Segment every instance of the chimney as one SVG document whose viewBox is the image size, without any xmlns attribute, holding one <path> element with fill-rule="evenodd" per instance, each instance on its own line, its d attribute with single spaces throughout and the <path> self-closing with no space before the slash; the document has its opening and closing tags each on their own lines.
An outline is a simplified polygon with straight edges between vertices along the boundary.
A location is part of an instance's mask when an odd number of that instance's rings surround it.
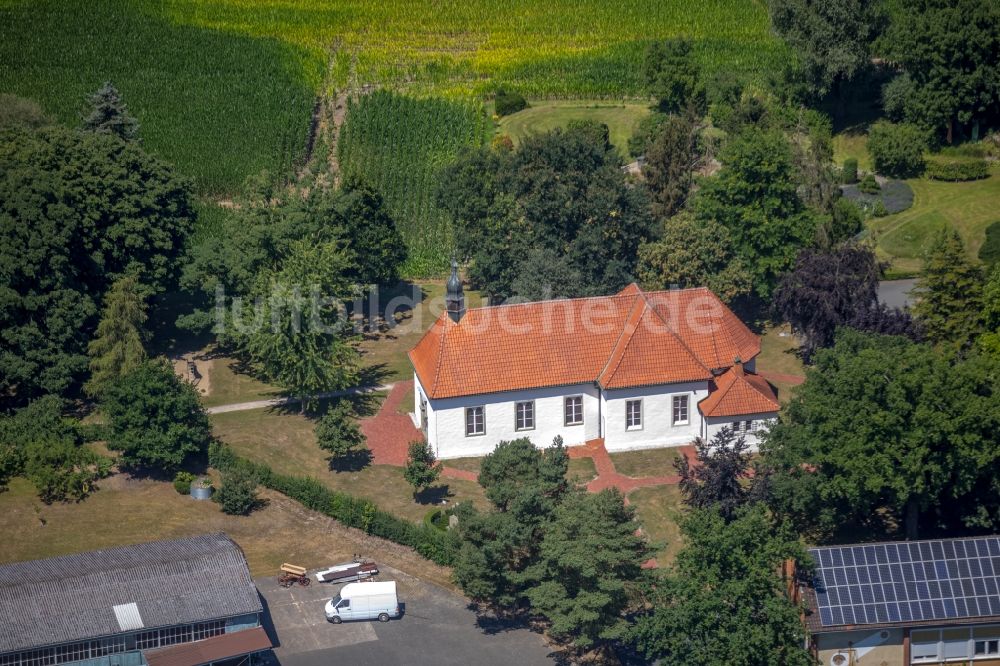
<svg viewBox="0 0 1000 666">
<path fill-rule="evenodd" d="M 735 373 L 739 376 L 743 376 L 744 374 L 743 362 L 740 356 L 735 356 L 733 363 L 733 369 Z"/>
<path fill-rule="evenodd" d="M 458 266 L 457 261 L 453 258 L 451 264 L 451 273 L 446 285 L 446 308 L 450 318 L 457 324 L 466 312 L 464 294 L 461 280 L 458 275 Z"/>
</svg>

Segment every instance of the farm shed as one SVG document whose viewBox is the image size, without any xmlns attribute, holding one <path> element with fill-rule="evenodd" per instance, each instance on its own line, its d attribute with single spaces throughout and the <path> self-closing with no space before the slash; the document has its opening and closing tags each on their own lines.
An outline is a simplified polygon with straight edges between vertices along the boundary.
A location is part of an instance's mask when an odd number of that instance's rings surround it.
<svg viewBox="0 0 1000 666">
<path fill-rule="evenodd" d="M 181 539 L 130 545 L 66 556 L 0 566 L 0 666 L 54 666 L 73 663 L 88 666 L 141 666 L 154 663 L 172 666 L 198 666 L 211 663 L 252 661 L 253 655 L 271 648 L 271 643 L 261 625 L 262 607 L 242 550 L 223 533 Z"/>
</svg>

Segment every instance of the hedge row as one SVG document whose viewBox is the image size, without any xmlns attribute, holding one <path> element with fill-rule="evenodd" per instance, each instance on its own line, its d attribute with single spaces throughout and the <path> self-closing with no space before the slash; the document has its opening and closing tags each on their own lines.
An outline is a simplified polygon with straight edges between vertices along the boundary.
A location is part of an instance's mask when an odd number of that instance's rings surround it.
<svg viewBox="0 0 1000 666">
<path fill-rule="evenodd" d="M 252 473 L 259 484 L 294 499 L 306 507 L 335 519 L 345 525 L 359 529 L 368 534 L 414 548 L 420 555 L 439 564 L 449 566 L 453 563 L 458 547 L 457 537 L 451 532 L 445 532 L 425 524 L 416 524 L 379 509 L 372 502 L 330 489 L 316 479 L 279 474 L 266 465 L 253 462 L 238 456 L 226 444 L 211 443 L 209 450 L 209 462 L 211 466 L 223 472 L 242 467 Z"/>
<path fill-rule="evenodd" d="M 926 174 L 930 179 L 953 182 L 958 181 L 969 181 L 983 179 L 989 176 L 988 166 L 985 160 L 979 159 L 965 159 L 961 160 L 930 160 L 926 166 Z"/>
</svg>

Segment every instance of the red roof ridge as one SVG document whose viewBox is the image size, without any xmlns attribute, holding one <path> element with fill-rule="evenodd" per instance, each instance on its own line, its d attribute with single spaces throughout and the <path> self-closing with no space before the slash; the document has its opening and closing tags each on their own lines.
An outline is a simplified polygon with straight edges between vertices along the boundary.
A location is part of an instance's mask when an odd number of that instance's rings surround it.
<svg viewBox="0 0 1000 666">
<path fill-rule="evenodd" d="M 649 307 L 640 289 L 618 338 L 612 349 L 602 371 L 598 374 L 597 381 L 602 384 L 605 377 L 612 378 L 624 357 L 625 352 L 632 339 L 644 312 Z M 614 368 L 609 371 L 609 367 L 614 361 Z M 630 287 L 636 284 L 632 283 Z"/>
</svg>

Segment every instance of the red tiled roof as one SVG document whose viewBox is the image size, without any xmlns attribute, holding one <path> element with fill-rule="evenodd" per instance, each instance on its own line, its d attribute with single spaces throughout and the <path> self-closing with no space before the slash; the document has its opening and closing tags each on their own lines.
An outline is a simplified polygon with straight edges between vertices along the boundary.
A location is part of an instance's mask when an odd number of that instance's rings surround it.
<svg viewBox="0 0 1000 666">
<path fill-rule="evenodd" d="M 740 365 L 734 365 L 725 373 L 714 380 L 714 388 L 710 387 L 710 395 L 699 403 L 699 409 L 705 417 L 724 417 L 776 412 L 781 408 L 771 387 L 766 380 L 756 374 L 746 373 Z"/>
<path fill-rule="evenodd" d="M 457 324 L 443 312 L 408 355 L 428 397 L 443 398 L 598 381 L 603 388 L 619 388 L 711 379 L 713 369 L 729 368 L 736 356 L 748 361 L 760 352 L 759 339 L 711 292 L 705 288 L 646 293 L 633 284 L 613 296 L 549 301 L 469 309 Z"/>
</svg>

